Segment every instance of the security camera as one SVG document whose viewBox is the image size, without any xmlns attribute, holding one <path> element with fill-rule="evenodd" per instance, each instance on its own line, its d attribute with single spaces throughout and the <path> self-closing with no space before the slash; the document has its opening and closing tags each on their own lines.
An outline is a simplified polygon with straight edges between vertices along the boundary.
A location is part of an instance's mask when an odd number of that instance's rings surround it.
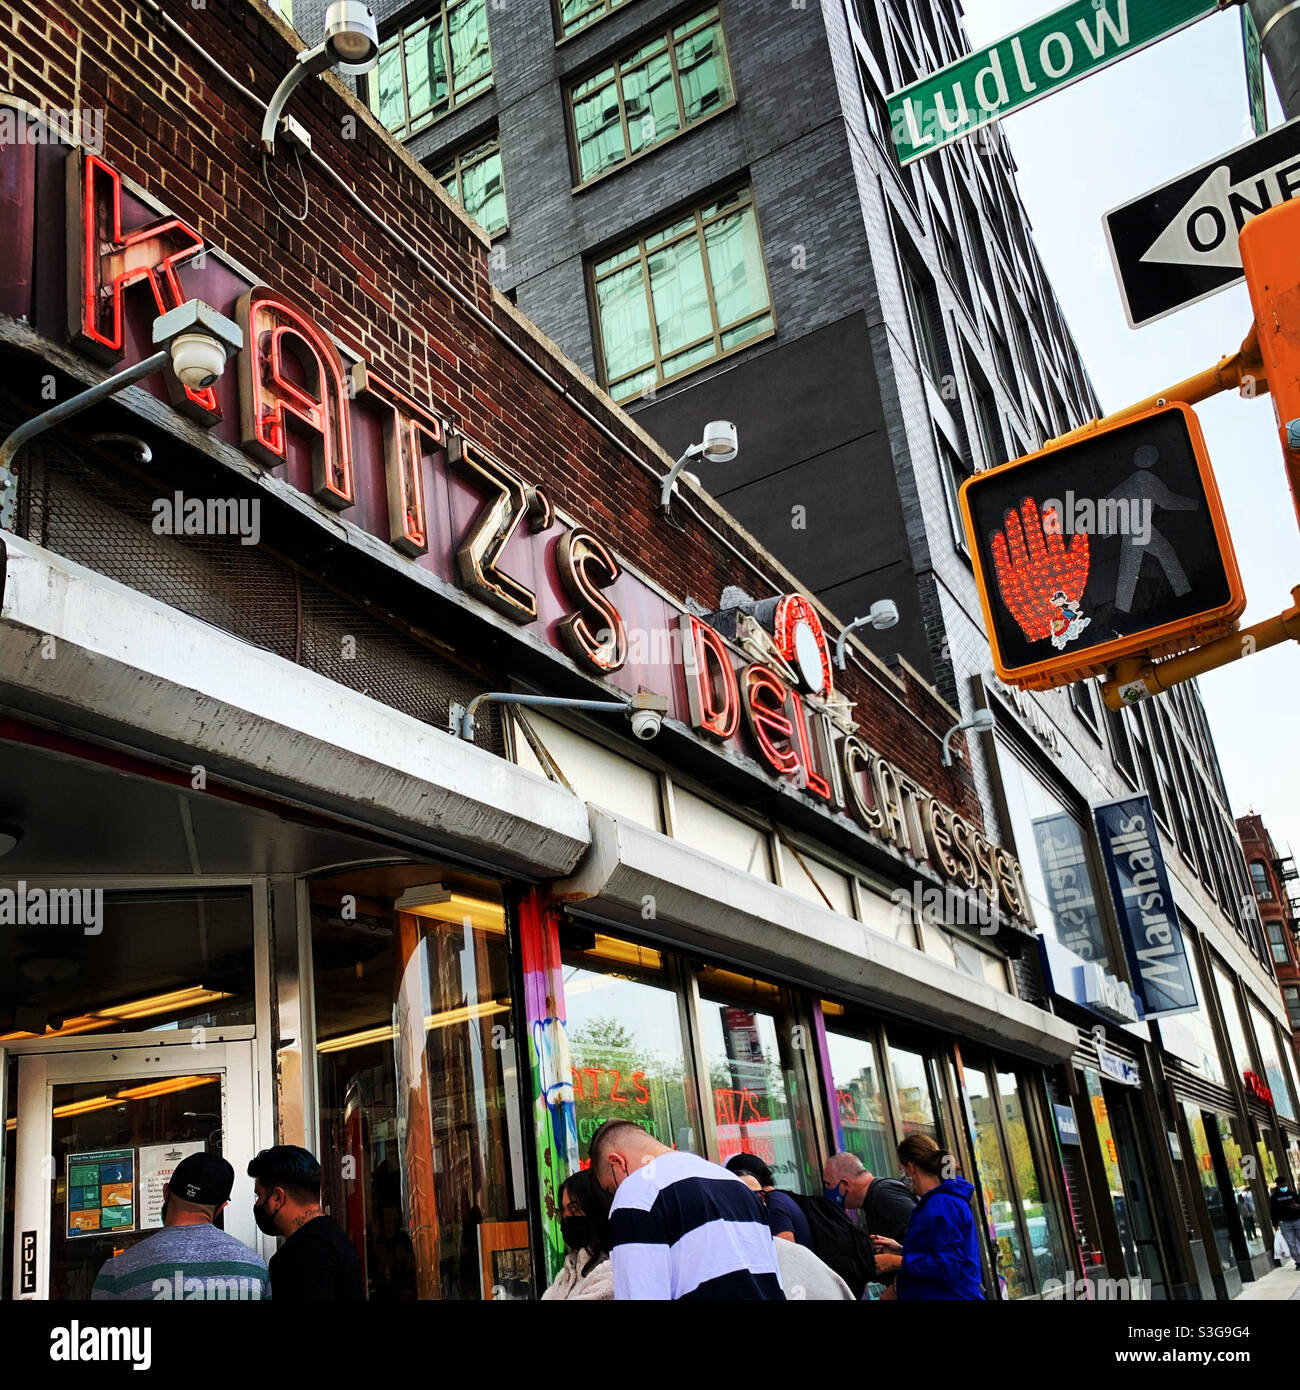
<svg viewBox="0 0 1300 1390">
<path fill-rule="evenodd" d="M 647 741 L 656 737 L 662 727 L 662 716 L 658 711 L 642 709 L 633 712 L 630 719 L 632 731 L 635 737 L 640 740 Z"/>
<path fill-rule="evenodd" d="M 173 339 L 170 345 L 173 369 L 182 383 L 193 390 L 210 387 L 222 374 L 226 360 L 226 350 L 222 343 L 205 333 L 181 333 Z"/>
</svg>

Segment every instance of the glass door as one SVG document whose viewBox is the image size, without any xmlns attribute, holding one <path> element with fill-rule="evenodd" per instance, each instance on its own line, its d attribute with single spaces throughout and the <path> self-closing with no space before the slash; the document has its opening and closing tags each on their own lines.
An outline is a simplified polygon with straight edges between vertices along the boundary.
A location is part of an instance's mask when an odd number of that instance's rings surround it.
<svg viewBox="0 0 1300 1390">
<path fill-rule="evenodd" d="M 11 1086 L 16 1071 L 13 1256 L 8 1296 L 19 1299 L 88 1299 L 103 1262 L 161 1229 L 162 1186 L 179 1161 L 195 1151 L 224 1154 L 236 1170 L 231 1202 L 216 1223 L 254 1249 L 262 1248 L 251 1212 L 255 1194 L 245 1166 L 256 1150 L 251 1041 L 195 1046 L 187 1044 L 141 1044 L 135 1037 L 129 1047 L 20 1055 L 9 1069 Z"/>
</svg>

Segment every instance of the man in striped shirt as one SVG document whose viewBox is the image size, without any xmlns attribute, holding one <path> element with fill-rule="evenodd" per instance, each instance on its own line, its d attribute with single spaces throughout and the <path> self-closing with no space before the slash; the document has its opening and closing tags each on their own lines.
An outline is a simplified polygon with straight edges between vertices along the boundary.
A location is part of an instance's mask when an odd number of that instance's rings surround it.
<svg viewBox="0 0 1300 1390">
<path fill-rule="evenodd" d="M 633 1122 L 613 1120 L 602 1125 L 592 1137 L 589 1150 L 592 1168 L 601 1187 L 614 1196 L 610 1212 L 615 1300 L 784 1300 L 774 1245 L 759 1202 L 743 1181 L 725 1169 L 693 1154 L 670 1149 Z"/>
</svg>

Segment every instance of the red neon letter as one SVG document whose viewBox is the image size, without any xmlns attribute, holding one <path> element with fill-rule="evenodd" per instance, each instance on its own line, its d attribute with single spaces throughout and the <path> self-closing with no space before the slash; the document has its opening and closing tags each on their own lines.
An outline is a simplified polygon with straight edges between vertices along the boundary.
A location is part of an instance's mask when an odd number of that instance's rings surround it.
<svg viewBox="0 0 1300 1390">
<path fill-rule="evenodd" d="M 788 694 L 787 688 L 770 668 L 756 663 L 747 668 L 745 675 L 746 698 L 744 707 L 750 731 L 763 757 L 776 772 L 783 775 L 791 773 L 799 767 L 799 757 L 791 747 L 779 747 L 773 738 L 789 740 L 793 732 L 792 722 L 781 713 Z"/>
<path fill-rule="evenodd" d="M 796 735 L 799 760 L 803 770 L 803 782 L 805 789 L 824 799 L 831 800 L 831 787 L 826 778 L 816 771 L 807 722 L 809 712 L 798 692 L 791 688 L 787 703 L 787 713 Z"/>
<path fill-rule="evenodd" d="M 723 741 L 735 734 L 739 718 L 739 696 L 735 673 L 728 648 L 719 633 L 692 615 L 683 615 L 681 620 L 684 643 L 684 668 L 692 725 L 701 732 Z"/>
<path fill-rule="evenodd" d="M 351 506 L 354 502 L 349 399 L 342 361 L 333 343 L 313 324 L 305 312 L 274 291 L 259 287 L 240 297 L 237 310 L 246 345 L 240 375 L 242 438 L 245 448 L 273 466 L 287 461 L 287 430 L 292 426 L 310 435 L 313 448 L 313 491 L 317 499 L 338 510 Z M 303 377 L 306 386 L 299 386 L 293 377 Z M 297 370 L 290 374 L 288 362 L 293 361 Z"/>
<path fill-rule="evenodd" d="M 377 404 L 384 412 L 384 448 L 389 517 L 390 544 L 404 553 L 412 556 L 427 553 L 428 531 L 424 483 L 424 457 L 445 446 L 444 423 L 377 374 L 363 361 L 352 369 L 352 383 L 356 399 Z"/>
</svg>

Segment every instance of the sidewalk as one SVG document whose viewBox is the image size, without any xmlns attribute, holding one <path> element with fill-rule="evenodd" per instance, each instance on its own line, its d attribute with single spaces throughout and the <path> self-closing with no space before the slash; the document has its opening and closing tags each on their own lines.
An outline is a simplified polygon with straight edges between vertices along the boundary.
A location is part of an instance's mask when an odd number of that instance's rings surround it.
<svg viewBox="0 0 1300 1390">
<path fill-rule="evenodd" d="M 1268 1300 L 1273 1301 L 1293 1300 L 1300 1301 L 1300 1272 L 1289 1261 L 1285 1266 L 1271 1271 L 1258 1280 L 1245 1284 L 1241 1292 L 1234 1301 Z"/>
</svg>

